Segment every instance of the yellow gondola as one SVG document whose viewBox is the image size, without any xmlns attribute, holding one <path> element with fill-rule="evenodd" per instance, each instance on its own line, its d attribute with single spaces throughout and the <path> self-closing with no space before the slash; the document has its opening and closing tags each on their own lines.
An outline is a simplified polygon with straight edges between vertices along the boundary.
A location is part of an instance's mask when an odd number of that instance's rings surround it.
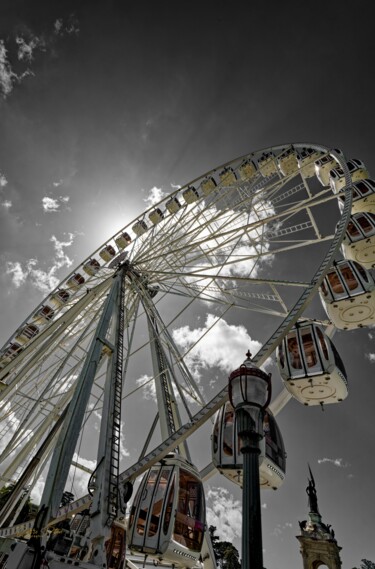
<svg viewBox="0 0 375 569">
<path fill-rule="evenodd" d="M 345 258 L 356 261 L 368 270 L 375 267 L 375 213 L 358 212 L 352 215 L 348 224 L 345 236 L 342 242 L 342 251 Z"/>
</svg>

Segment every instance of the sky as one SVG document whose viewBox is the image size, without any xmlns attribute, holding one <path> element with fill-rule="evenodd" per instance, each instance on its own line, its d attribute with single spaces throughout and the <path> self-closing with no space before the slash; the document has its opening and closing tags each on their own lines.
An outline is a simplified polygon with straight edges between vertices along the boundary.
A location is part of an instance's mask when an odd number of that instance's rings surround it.
<svg viewBox="0 0 375 569">
<path fill-rule="evenodd" d="M 71 2 L 2 0 L 0 10 L 0 345 L 4 342 L 50 290 L 79 263 L 155 199 L 220 164 L 248 152 L 280 143 L 306 141 L 342 149 L 346 156 L 360 158 L 374 173 L 373 136 L 375 129 L 372 87 L 374 80 L 371 2 L 332 1 L 317 7 L 299 3 L 199 2 L 124 3 L 117 0 Z M 342 355 L 349 377 L 350 395 L 342 404 L 329 406 L 324 412 L 291 401 L 277 418 L 287 450 L 287 480 L 277 492 L 262 492 L 264 566 L 283 569 L 302 566 L 297 539 L 298 521 L 307 518 L 307 462 L 315 475 L 322 518 L 334 528 L 345 568 L 357 567 L 363 557 L 375 560 L 372 507 L 375 440 L 371 426 L 375 354 L 373 330 L 336 333 L 335 344 Z M 216 474 L 207 487 L 209 522 L 218 527 L 219 536 L 240 545 L 240 490 Z M 207 362 L 225 374 L 242 361 L 242 348 L 236 344 L 228 353 Z M 245 354 L 249 338 L 245 322 L 223 322 L 220 332 L 243 340 Z M 209 326 L 208 309 L 194 328 Z M 230 523 L 225 523 L 226 512 L 231 511 Z M 207 349 L 219 349 L 216 340 Z M 281 385 L 275 371 L 273 382 Z M 203 450 L 198 460 L 204 465 Z M 184 324 L 193 330 L 194 322 Z"/>
</svg>

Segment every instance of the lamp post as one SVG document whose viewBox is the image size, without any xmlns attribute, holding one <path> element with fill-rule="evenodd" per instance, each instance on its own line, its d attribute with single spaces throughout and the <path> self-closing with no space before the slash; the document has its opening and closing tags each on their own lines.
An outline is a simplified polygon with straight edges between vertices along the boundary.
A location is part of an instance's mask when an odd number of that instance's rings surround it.
<svg viewBox="0 0 375 569">
<path fill-rule="evenodd" d="M 241 366 L 229 375 L 229 398 L 236 414 L 238 429 L 238 435 L 241 441 L 241 451 L 243 455 L 243 504 L 242 539 L 242 569 L 263 569 L 262 540 L 260 493 L 259 476 L 259 442 L 264 436 L 263 424 L 264 412 L 271 399 L 271 374 L 267 374 L 255 366 L 251 359 L 251 353 L 247 351 L 247 358 Z"/>
</svg>

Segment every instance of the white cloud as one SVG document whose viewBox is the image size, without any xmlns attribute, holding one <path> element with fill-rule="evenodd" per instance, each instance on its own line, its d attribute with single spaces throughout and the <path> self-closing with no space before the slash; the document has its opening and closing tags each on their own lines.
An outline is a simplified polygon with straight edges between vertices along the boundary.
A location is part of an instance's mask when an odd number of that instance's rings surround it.
<svg viewBox="0 0 375 569">
<path fill-rule="evenodd" d="M 350 464 L 346 462 L 341 458 L 334 458 L 336 459 L 328 458 L 321 458 L 323 459 L 318 459 L 318 464 L 329 463 L 337 467 L 342 468 L 346 468 L 351 465 Z"/>
<path fill-rule="evenodd" d="M 42 198 L 42 206 L 44 211 L 47 212 L 57 212 L 59 211 L 62 204 L 66 204 L 69 202 L 70 198 L 69 196 L 61 196 L 58 198 L 53 198 L 46 196 Z"/>
<path fill-rule="evenodd" d="M 59 284 L 59 279 L 56 275 L 57 271 L 64 267 L 70 267 L 73 262 L 65 252 L 65 248 L 70 247 L 73 243 L 75 236 L 69 232 L 67 241 L 60 241 L 53 235 L 50 240 L 53 244 L 54 248 L 54 256 L 52 260 L 52 264 L 50 268 L 46 270 L 38 268 L 38 259 L 30 259 L 26 262 L 24 268 L 18 261 L 14 262 L 10 261 L 6 263 L 6 274 L 12 275 L 12 282 L 17 288 L 23 284 L 28 279 L 32 284 L 36 288 L 46 294 L 55 288 Z"/>
<path fill-rule="evenodd" d="M 54 33 L 59 36 L 68 35 L 75 34 L 73 35 L 78 35 L 79 31 L 79 24 L 78 20 L 74 14 L 72 14 L 64 20 L 63 18 L 58 18 L 54 23 Z"/>
<path fill-rule="evenodd" d="M 235 366 L 239 365 L 244 361 L 247 348 L 253 355 L 259 350 L 261 346 L 260 342 L 251 339 L 246 329 L 243 325 L 232 325 L 227 323 L 224 319 L 220 319 L 212 314 L 207 314 L 204 327 L 192 329 L 187 325 L 173 331 L 173 337 L 175 341 L 185 352 L 192 347 L 186 358 L 188 364 L 196 374 L 205 369 L 216 367 L 225 372 L 231 372 Z"/>
<path fill-rule="evenodd" d="M 175 184 L 171 183 L 170 186 L 171 184 L 172 189 L 177 190 L 179 190 L 182 186 L 179 184 Z"/>
<path fill-rule="evenodd" d="M 0 172 L 0 188 L 4 188 L 8 183 L 7 179 L 6 179 L 5 175 Z M 0 64 L 1 66 L 1 62 Z M 1 82 L 1 78 L 0 80 Z"/>
<path fill-rule="evenodd" d="M 235 538 L 240 538 L 242 530 L 242 510 L 240 501 L 235 499 L 227 490 L 221 487 L 209 488 L 206 495 L 207 515 L 207 524 L 217 527 L 217 533 L 222 541 L 228 541 L 233 542 Z"/>
<path fill-rule="evenodd" d="M 11 66 L 7 58 L 7 50 L 4 42 L 1 38 L 0 43 L 0 87 L 3 94 L 4 98 L 9 95 L 13 88 L 13 84 L 17 79 L 17 75 L 13 71 Z"/>
<path fill-rule="evenodd" d="M 289 529 L 293 527 L 293 524 L 289 522 L 285 522 L 284 524 L 277 524 L 277 525 L 274 529 L 271 534 L 272 535 L 276 537 L 280 537 L 286 529 Z"/>
<path fill-rule="evenodd" d="M 30 39 L 28 43 L 26 41 L 23 37 L 19 36 L 15 38 L 18 46 L 17 56 L 19 60 L 25 60 L 29 62 L 33 60 L 33 53 L 36 48 L 44 47 L 44 40 L 35 36 Z"/>
<path fill-rule="evenodd" d="M 27 272 L 25 272 L 22 268 L 21 264 L 18 262 L 12 262 L 10 261 L 6 263 L 6 274 L 12 275 L 12 281 L 15 287 L 18 288 L 24 283 L 27 277 Z"/>
<path fill-rule="evenodd" d="M 159 202 L 167 195 L 161 188 L 157 188 L 155 185 L 154 187 L 150 189 L 148 194 L 146 198 L 145 197 L 143 201 L 146 203 L 147 207 L 151 207 Z"/>
<path fill-rule="evenodd" d="M 53 182 L 53 186 L 56 187 L 58 187 L 63 184 L 63 180 L 59 180 L 58 182 Z"/>
<path fill-rule="evenodd" d="M 366 356 L 369 360 L 371 363 L 375 363 L 375 353 L 369 353 L 367 354 L 366 355 Z"/>
<path fill-rule="evenodd" d="M 5 201 L 0 204 L 6 209 L 8 209 L 12 207 L 12 202 L 9 200 L 3 200 Z"/>
<path fill-rule="evenodd" d="M 155 384 L 152 377 L 146 374 L 136 379 L 136 383 L 137 387 L 141 388 L 143 396 L 144 399 L 149 400 L 155 400 L 156 396 Z"/>
</svg>

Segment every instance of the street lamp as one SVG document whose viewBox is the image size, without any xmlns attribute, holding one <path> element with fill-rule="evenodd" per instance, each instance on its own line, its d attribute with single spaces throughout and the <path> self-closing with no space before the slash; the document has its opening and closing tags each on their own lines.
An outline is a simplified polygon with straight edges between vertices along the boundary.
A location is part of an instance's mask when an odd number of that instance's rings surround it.
<svg viewBox="0 0 375 569">
<path fill-rule="evenodd" d="M 262 540 L 260 493 L 259 474 L 259 457 L 260 451 L 259 442 L 264 436 L 263 424 L 264 412 L 271 400 L 271 374 L 267 374 L 255 366 L 251 359 L 251 353 L 247 351 L 247 358 L 241 366 L 229 375 L 229 399 L 235 411 L 238 428 L 238 435 L 241 441 L 241 451 L 243 455 L 243 511 L 242 534 L 242 569 L 263 569 Z"/>
</svg>

